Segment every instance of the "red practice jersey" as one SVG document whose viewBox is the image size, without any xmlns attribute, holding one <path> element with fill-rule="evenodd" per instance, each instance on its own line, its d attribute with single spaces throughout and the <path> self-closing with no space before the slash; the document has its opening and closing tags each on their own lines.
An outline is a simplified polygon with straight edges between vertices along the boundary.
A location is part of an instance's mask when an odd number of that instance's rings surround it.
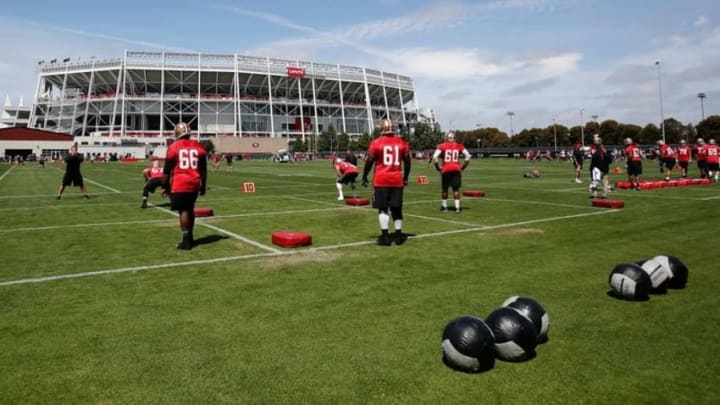
<svg viewBox="0 0 720 405">
<path fill-rule="evenodd" d="M 343 161 L 338 164 L 336 164 L 336 168 L 340 174 L 347 174 L 358 173 L 358 170 L 356 166 L 348 162 Z"/>
<path fill-rule="evenodd" d="M 406 141 L 397 136 L 387 135 L 383 135 L 372 141 L 368 149 L 368 155 L 373 157 L 375 162 L 375 170 L 373 180 L 373 186 L 380 187 L 403 187 L 403 181 L 402 162 L 405 156 L 409 154 L 409 146 Z"/>
<path fill-rule="evenodd" d="M 163 168 L 158 166 L 159 167 L 151 167 L 147 169 L 147 175 L 148 179 L 162 178 L 163 174 Z"/>
<path fill-rule="evenodd" d="M 202 184 L 200 166 L 205 167 L 206 151 L 198 142 L 190 139 L 180 139 L 171 144 L 167 151 L 166 160 L 172 162 L 173 166 L 171 185 L 171 192 L 196 192 L 200 191 Z"/>
<path fill-rule="evenodd" d="M 669 145 L 665 144 L 660 146 L 660 154 L 662 158 L 670 159 L 674 159 L 676 156 L 674 149 Z"/>
<path fill-rule="evenodd" d="M 642 159 L 641 151 L 639 147 L 635 144 L 631 144 L 626 147 L 625 152 L 628 160 L 631 161 L 641 161 Z"/>
<path fill-rule="evenodd" d="M 697 146 L 697 157 L 698 161 L 704 161 L 706 160 L 707 152 L 707 145 Z"/>
<path fill-rule="evenodd" d="M 688 162 L 690 161 L 691 153 L 691 149 L 689 146 L 685 146 L 681 145 L 676 147 L 677 157 L 679 162 Z"/>
<path fill-rule="evenodd" d="M 461 153 L 467 160 L 468 155 L 464 145 L 454 142 L 445 142 L 438 145 L 434 155 L 442 162 L 441 173 L 453 172 L 457 172 L 461 171 L 460 158 Z"/>
<path fill-rule="evenodd" d="M 709 144 L 704 146 L 706 153 L 706 162 L 709 164 L 715 164 L 719 163 L 719 152 L 720 148 L 718 145 L 714 144 Z"/>
</svg>

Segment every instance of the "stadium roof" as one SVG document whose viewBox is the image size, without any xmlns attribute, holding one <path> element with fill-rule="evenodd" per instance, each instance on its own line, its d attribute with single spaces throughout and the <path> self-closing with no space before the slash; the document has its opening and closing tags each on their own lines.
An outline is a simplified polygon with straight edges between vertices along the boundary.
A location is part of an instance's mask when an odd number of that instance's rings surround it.
<svg viewBox="0 0 720 405">
<path fill-rule="evenodd" d="M 0 129 L 0 141 L 65 141 L 72 142 L 75 138 L 71 135 L 58 133 L 50 131 L 32 128 L 16 127 L 6 128 Z"/>
</svg>

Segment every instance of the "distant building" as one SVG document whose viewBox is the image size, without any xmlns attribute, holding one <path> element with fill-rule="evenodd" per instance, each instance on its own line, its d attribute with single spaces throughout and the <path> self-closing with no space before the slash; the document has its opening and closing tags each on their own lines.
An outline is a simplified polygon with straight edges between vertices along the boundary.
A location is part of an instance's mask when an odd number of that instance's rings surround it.
<svg viewBox="0 0 720 405">
<path fill-rule="evenodd" d="M 23 98 L 21 97 L 17 105 L 12 104 L 9 96 L 6 96 L 2 109 L 0 112 L 0 128 L 15 127 L 28 127 L 32 107 L 28 106 L 24 106 Z"/>
</svg>

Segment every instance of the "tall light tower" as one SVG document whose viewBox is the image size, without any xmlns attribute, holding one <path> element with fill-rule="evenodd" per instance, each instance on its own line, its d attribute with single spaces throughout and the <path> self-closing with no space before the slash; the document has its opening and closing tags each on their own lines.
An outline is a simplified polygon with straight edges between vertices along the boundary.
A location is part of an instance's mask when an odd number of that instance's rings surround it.
<svg viewBox="0 0 720 405">
<path fill-rule="evenodd" d="M 697 96 L 700 100 L 701 110 L 701 121 L 704 121 L 705 117 L 704 110 L 704 99 L 706 98 L 706 94 L 701 92 L 702 93 L 698 93 Z"/>
<path fill-rule="evenodd" d="M 554 141 L 554 152 L 557 153 L 557 139 L 556 118 L 553 118 L 553 123 Z"/>
<path fill-rule="evenodd" d="M 509 118 L 510 126 L 510 135 L 511 137 L 515 135 L 514 134 L 512 122 L 512 118 L 515 114 L 514 112 L 510 111 L 508 111 L 507 114 Z"/>
<path fill-rule="evenodd" d="M 662 140 L 665 141 L 666 139 L 665 133 L 664 118 L 663 103 L 662 92 L 661 73 L 660 66 L 660 62 L 656 60 L 655 64 L 657 69 L 658 78 L 659 98 L 660 110 L 661 120 Z"/>
</svg>

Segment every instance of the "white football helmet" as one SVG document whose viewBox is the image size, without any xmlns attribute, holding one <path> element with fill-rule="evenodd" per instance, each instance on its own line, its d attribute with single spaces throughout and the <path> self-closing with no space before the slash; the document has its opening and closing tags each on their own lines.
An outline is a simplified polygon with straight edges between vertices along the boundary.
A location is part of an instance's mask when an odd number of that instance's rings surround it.
<svg viewBox="0 0 720 405">
<path fill-rule="evenodd" d="M 451 131 L 446 134 L 446 140 L 450 142 L 454 142 L 455 140 L 455 136 L 454 132 Z"/>
</svg>

